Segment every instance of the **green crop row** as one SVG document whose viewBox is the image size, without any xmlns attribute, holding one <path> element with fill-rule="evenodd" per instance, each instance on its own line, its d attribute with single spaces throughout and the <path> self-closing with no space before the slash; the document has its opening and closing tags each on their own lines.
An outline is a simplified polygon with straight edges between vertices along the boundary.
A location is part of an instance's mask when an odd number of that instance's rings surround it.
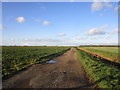
<svg viewBox="0 0 120 90">
<path fill-rule="evenodd" d="M 93 56 L 88 54 L 87 52 L 77 49 L 79 57 L 82 62 L 83 65 L 87 71 L 91 79 L 95 81 L 100 88 L 113 88 L 120 89 L 120 82 L 119 84 L 120 76 L 120 70 L 110 66 L 110 65 L 107 64 L 102 62 L 99 58 L 93 57 Z"/>
<path fill-rule="evenodd" d="M 45 61 L 49 60 L 57 56 L 62 54 L 68 50 L 70 48 L 66 47 L 3 47 L 2 50 L 2 77 L 4 78 L 8 77 L 17 72 L 30 66 L 37 63 L 41 63 Z"/>
</svg>

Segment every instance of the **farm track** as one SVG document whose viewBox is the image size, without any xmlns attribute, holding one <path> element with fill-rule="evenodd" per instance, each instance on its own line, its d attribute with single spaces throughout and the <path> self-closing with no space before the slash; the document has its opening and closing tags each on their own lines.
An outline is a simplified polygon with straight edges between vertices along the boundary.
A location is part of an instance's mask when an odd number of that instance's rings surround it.
<svg viewBox="0 0 120 90">
<path fill-rule="evenodd" d="M 91 87 L 95 87 L 89 81 L 89 79 L 88 79 L 85 71 L 83 67 L 79 61 L 77 57 L 76 49 L 72 48 L 71 49 L 62 55 L 53 59 L 59 61 L 56 63 L 51 63 L 37 64 L 32 66 L 25 71 L 20 72 L 19 74 L 15 75 L 12 77 L 4 81 L 3 82 L 3 88 L 76 88 Z"/>
<path fill-rule="evenodd" d="M 102 62 L 107 63 L 107 64 L 119 69 L 120 69 L 120 63 L 114 62 L 110 60 L 99 55 L 94 52 L 92 52 L 88 50 L 81 48 L 77 48 L 79 49 L 86 52 L 91 55 L 100 59 L 101 59 Z"/>
</svg>

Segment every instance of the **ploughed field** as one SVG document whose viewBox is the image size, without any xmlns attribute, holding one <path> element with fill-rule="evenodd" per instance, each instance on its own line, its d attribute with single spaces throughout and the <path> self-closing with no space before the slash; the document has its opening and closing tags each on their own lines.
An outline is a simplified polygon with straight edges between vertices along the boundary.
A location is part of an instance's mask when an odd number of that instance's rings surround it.
<svg viewBox="0 0 120 90">
<path fill-rule="evenodd" d="M 18 71 L 19 71 L 28 67 L 34 64 L 41 63 L 45 61 L 49 60 L 57 56 L 62 54 L 68 50 L 70 49 L 67 47 L 2 47 L 2 77 L 4 78 L 10 76 Z"/>
<path fill-rule="evenodd" d="M 118 53 L 120 49 L 120 47 L 80 47 L 82 48 L 89 51 L 90 52 L 97 55 L 112 61 L 118 63 L 120 63 L 120 60 L 119 53 Z"/>
</svg>

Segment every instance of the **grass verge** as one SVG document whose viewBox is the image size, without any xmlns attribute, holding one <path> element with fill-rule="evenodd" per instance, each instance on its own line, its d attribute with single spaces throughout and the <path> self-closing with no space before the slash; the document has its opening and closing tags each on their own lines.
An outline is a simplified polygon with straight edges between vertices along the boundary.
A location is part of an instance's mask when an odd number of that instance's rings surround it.
<svg viewBox="0 0 120 90">
<path fill-rule="evenodd" d="M 114 68 L 107 64 L 102 62 L 99 58 L 93 57 L 93 56 L 88 54 L 88 53 L 78 49 L 77 50 L 79 54 L 80 60 L 81 60 L 83 65 L 88 72 L 88 73 L 90 77 L 91 78 L 97 83 L 100 88 L 111 88 L 120 89 L 120 83 L 119 85 L 120 75 L 120 71 L 118 69 Z"/>
</svg>

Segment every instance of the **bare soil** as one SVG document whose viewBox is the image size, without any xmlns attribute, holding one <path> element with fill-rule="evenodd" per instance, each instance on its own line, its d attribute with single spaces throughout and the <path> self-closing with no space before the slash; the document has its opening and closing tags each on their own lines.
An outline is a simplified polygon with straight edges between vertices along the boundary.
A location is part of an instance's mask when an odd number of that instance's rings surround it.
<svg viewBox="0 0 120 90">
<path fill-rule="evenodd" d="M 78 88 L 89 87 L 89 81 L 87 77 L 86 73 L 83 67 L 77 57 L 77 54 L 74 48 L 71 48 L 71 49 L 62 55 L 53 59 L 59 61 L 56 63 L 51 63 L 37 64 L 30 67 L 26 70 L 19 73 L 20 74 L 15 75 L 12 77 L 4 81 L 3 82 L 3 88 Z"/>
</svg>

